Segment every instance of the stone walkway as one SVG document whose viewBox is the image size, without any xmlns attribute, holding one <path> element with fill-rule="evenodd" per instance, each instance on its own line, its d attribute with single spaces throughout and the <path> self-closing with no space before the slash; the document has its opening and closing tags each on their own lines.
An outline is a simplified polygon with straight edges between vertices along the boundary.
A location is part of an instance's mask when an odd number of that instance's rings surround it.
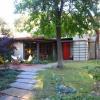
<svg viewBox="0 0 100 100">
<path fill-rule="evenodd" d="M 25 72 L 21 72 L 17 77 L 17 80 L 13 83 L 10 84 L 11 88 L 5 89 L 7 90 L 0 91 L 0 93 L 4 94 L 4 95 L 0 97 L 0 100 L 30 100 L 33 96 L 34 98 L 34 92 L 35 86 L 38 81 L 36 79 L 38 72 L 38 71 L 43 70 L 45 70 L 45 68 L 50 67 L 53 65 L 56 65 L 54 64 L 50 64 L 46 65 L 38 65 L 23 67 L 21 67 L 19 68 Z"/>
</svg>

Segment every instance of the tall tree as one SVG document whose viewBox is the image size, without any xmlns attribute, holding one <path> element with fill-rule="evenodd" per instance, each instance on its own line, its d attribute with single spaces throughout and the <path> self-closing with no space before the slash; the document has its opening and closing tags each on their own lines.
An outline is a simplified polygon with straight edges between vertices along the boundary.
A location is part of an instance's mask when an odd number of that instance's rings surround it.
<svg viewBox="0 0 100 100">
<path fill-rule="evenodd" d="M 45 35 L 52 36 L 56 36 L 57 40 L 58 62 L 58 68 L 62 68 L 63 66 L 62 54 L 61 37 L 63 34 L 64 36 L 66 32 L 67 34 L 67 36 L 74 36 L 72 35 L 79 33 L 77 34 L 82 34 L 86 31 L 90 29 L 96 23 L 92 20 L 94 19 L 93 15 L 91 18 L 91 8 L 93 11 L 93 7 L 94 7 L 98 4 L 93 0 L 20 0 L 22 1 L 18 2 L 15 3 L 17 11 L 21 13 L 25 13 L 25 12 L 29 14 L 31 20 L 38 19 L 40 19 L 35 21 L 37 22 L 35 23 L 39 24 L 39 28 L 38 32 L 40 32 L 44 34 Z M 99 0 L 94 0 L 97 1 Z M 40 20 L 40 22 L 38 21 Z"/>
<path fill-rule="evenodd" d="M 25 11 L 29 13 L 32 17 L 33 20 L 35 15 L 36 16 L 40 17 L 41 21 L 40 22 L 41 32 L 44 32 L 45 34 L 44 30 L 45 32 L 45 27 L 49 27 L 50 30 L 50 28 L 52 29 L 54 27 L 55 34 L 56 32 L 57 46 L 58 59 L 58 63 L 57 67 L 59 68 L 62 68 L 63 66 L 62 50 L 61 40 L 61 36 L 62 30 L 61 31 L 62 23 L 62 13 L 67 11 L 64 10 L 64 8 L 65 8 L 68 3 L 69 5 L 69 1 L 71 2 L 71 0 L 25 0 L 21 0 L 21 2 L 17 2 L 16 5 L 16 7 L 19 12 L 23 12 Z M 53 27 L 51 27 L 51 23 L 53 26 Z M 71 5 L 70 8 L 71 10 Z"/>
</svg>

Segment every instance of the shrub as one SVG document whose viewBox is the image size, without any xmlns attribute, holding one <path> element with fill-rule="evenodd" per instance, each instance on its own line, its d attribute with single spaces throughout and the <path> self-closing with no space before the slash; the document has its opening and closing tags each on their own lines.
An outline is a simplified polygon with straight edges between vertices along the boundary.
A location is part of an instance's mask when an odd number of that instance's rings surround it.
<svg viewBox="0 0 100 100">
<path fill-rule="evenodd" d="M 4 61 L 2 57 L 0 55 L 0 64 L 4 64 Z"/>
<path fill-rule="evenodd" d="M 100 81 L 100 67 L 98 66 L 96 66 L 96 67 L 88 71 L 88 73 L 92 74 L 93 78 L 97 81 Z"/>
<path fill-rule="evenodd" d="M 13 45 L 13 40 L 11 38 L 7 37 L 2 37 L 4 38 L 0 38 L 0 55 L 3 57 L 5 61 L 7 60 L 11 61 L 11 56 L 13 53 L 13 49 L 15 49 L 15 47 Z"/>
</svg>

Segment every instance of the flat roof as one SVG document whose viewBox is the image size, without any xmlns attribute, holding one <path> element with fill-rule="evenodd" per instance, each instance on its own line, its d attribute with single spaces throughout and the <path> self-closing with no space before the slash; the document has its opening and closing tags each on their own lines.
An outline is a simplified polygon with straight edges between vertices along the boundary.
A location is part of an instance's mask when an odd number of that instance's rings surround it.
<svg viewBox="0 0 100 100">
<path fill-rule="evenodd" d="M 56 42 L 56 38 L 48 38 L 50 39 L 42 37 L 35 38 L 31 38 L 27 37 L 28 38 L 14 38 L 15 41 L 24 42 Z M 70 38 L 63 38 L 60 40 L 65 41 L 72 41 L 74 39 Z"/>
</svg>

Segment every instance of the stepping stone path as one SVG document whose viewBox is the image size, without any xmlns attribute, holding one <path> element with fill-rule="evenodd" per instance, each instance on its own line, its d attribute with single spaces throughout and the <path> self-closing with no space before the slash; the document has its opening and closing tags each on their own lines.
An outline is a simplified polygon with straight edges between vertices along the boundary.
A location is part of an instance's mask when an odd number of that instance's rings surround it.
<svg viewBox="0 0 100 100">
<path fill-rule="evenodd" d="M 16 79 L 15 82 L 10 84 L 10 87 L 12 87 L 2 91 L 0 91 L 0 93 L 3 93 L 4 95 L 0 97 L 0 100 L 30 100 L 30 98 L 34 97 L 34 92 L 35 86 L 38 81 L 35 79 L 38 73 L 38 71 L 43 70 L 47 67 L 44 67 L 40 68 L 41 66 L 39 68 L 35 68 L 31 67 L 30 69 L 25 69 L 23 73 L 22 71 L 17 77 L 17 81 Z"/>
<path fill-rule="evenodd" d="M 17 79 L 16 82 L 25 83 L 31 84 L 35 84 L 37 81 L 36 80 L 26 79 Z"/>
<path fill-rule="evenodd" d="M 6 98 L 10 96 L 11 97 L 13 98 L 11 100 L 16 97 L 20 100 L 22 99 L 27 100 L 33 95 L 32 92 L 27 90 L 15 88 L 11 88 L 4 90 L 1 92 L 6 94 L 6 96 L 5 94 Z M 1 99 L 2 97 L 0 99 L 1 100 L 7 100 L 5 99 Z M 9 100 L 11 99 L 6 99 Z"/>
<path fill-rule="evenodd" d="M 35 78 L 36 78 L 36 76 L 30 75 L 18 75 L 17 78 L 24 79 L 31 79 L 31 80 Z"/>
</svg>

